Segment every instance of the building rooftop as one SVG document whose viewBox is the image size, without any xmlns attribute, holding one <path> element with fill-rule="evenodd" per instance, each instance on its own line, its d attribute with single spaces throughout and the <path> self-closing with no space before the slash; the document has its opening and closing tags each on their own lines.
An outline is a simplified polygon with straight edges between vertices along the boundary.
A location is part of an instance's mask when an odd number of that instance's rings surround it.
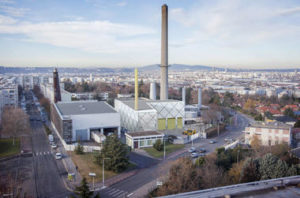
<svg viewBox="0 0 300 198">
<path fill-rule="evenodd" d="M 163 135 L 165 135 L 156 131 L 147 131 L 143 132 L 131 132 L 126 134 L 132 137 L 148 136 Z"/>
<path fill-rule="evenodd" d="M 289 129 L 292 127 L 289 125 L 285 124 L 281 122 L 273 121 L 275 122 L 256 122 L 252 123 L 249 127 L 263 128 L 278 129 Z"/>
<path fill-rule="evenodd" d="M 145 98 L 139 98 L 138 103 L 138 110 L 150 110 L 154 109 L 149 105 L 149 103 L 153 103 L 170 102 L 181 102 L 178 100 L 174 100 L 170 99 L 166 100 L 152 100 Z M 128 106 L 133 109 L 135 108 L 135 102 L 134 98 L 118 98 L 117 100 L 121 101 Z"/>
<path fill-rule="evenodd" d="M 60 112 L 63 116 L 68 115 L 72 115 L 89 114 L 93 114 L 112 113 L 116 113 L 116 112 L 110 105 L 105 102 L 101 101 L 91 100 L 93 101 L 80 101 L 64 102 L 60 102 L 56 103 L 56 105 Z"/>
</svg>

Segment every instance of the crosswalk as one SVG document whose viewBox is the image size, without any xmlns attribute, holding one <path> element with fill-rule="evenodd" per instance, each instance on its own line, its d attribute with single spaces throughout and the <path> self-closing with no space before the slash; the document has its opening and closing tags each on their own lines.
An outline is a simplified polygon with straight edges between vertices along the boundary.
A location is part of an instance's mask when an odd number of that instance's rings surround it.
<svg viewBox="0 0 300 198">
<path fill-rule="evenodd" d="M 36 157 L 41 156 L 51 155 L 54 153 L 51 151 L 45 151 L 41 152 L 35 152 L 32 154 Z"/>
<path fill-rule="evenodd" d="M 123 198 L 128 197 L 128 193 L 129 192 L 118 189 L 110 187 L 108 187 L 106 188 L 100 191 L 102 192 L 99 193 L 104 194 L 110 197 L 115 198 Z"/>
</svg>

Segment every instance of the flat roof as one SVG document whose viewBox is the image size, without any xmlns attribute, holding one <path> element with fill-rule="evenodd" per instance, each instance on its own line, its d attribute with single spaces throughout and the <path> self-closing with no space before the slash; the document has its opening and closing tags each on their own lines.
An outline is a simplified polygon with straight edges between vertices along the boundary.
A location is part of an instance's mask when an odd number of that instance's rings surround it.
<svg viewBox="0 0 300 198">
<path fill-rule="evenodd" d="M 116 113 L 116 112 L 113 107 L 110 106 L 110 105 L 103 101 L 96 101 L 92 100 L 94 101 L 81 101 L 63 102 L 59 102 L 55 104 L 60 112 L 63 116 L 67 115 L 71 115 L 90 114 L 95 114 L 112 113 Z"/>
<path fill-rule="evenodd" d="M 288 129 L 292 128 L 291 126 L 281 122 L 273 121 L 275 122 L 257 122 L 253 123 L 248 127 L 263 128 L 278 129 Z"/>
<path fill-rule="evenodd" d="M 148 136 L 153 136 L 158 135 L 156 136 L 163 135 L 165 134 L 161 133 L 160 133 L 156 131 L 147 131 L 143 132 L 135 132 L 125 133 L 128 135 L 132 137 Z"/>
<path fill-rule="evenodd" d="M 166 100 L 152 100 L 145 98 L 139 98 L 138 103 L 138 110 L 150 110 L 154 109 L 147 103 L 153 103 L 170 102 L 180 102 L 182 101 L 170 99 Z M 122 102 L 128 106 L 133 109 L 135 108 L 135 102 L 134 98 L 119 98 L 115 99 L 118 100 Z"/>
</svg>

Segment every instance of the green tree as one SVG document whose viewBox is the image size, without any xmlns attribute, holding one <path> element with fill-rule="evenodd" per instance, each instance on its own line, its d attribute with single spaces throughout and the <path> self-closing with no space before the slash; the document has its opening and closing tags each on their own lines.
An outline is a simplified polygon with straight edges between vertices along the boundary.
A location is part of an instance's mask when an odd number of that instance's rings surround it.
<svg viewBox="0 0 300 198">
<path fill-rule="evenodd" d="M 106 170 L 110 170 L 116 172 L 120 172 L 126 169 L 129 165 L 129 150 L 127 146 L 120 141 L 116 135 L 112 135 L 107 137 L 103 145 L 103 147 L 100 153 L 101 154 L 96 155 L 96 163 L 100 165 L 102 165 L 104 157 L 108 160 L 104 160 L 105 164 L 105 168 Z"/>
<path fill-rule="evenodd" d="M 79 142 L 78 144 L 75 148 L 75 153 L 78 155 L 84 154 L 84 148 Z"/>
<path fill-rule="evenodd" d="M 284 115 L 291 117 L 295 117 L 293 110 L 290 108 L 288 108 L 284 110 Z"/>
<path fill-rule="evenodd" d="M 253 118 L 257 121 L 263 121 L 264 119 L 264 117 L 260 114 L 257 115 Z"/>
<path fill-rule="evenodd" d="M 269 119 L 274 119 L 273 115 L 268 111 L 267 111 L 263 114 Z"/>
<path fill-rule="evenodd" d="M 76 187 L 75 192 L 78 195 L 82 198 L 90 198 L 93 194 L 94 193 L 90 191 L 88 185 L 88 184 L 86 180 L 86 178 L 83 178 L 81 182 L 81 185 Z"/>
<path fill-rule="evenodd" d="M 153 148 L 154 148 L 158 151 L 162 151 L 163 149 L 163 145 L 160 139 L 159 139 L 153 144 Z"/>
</svg>

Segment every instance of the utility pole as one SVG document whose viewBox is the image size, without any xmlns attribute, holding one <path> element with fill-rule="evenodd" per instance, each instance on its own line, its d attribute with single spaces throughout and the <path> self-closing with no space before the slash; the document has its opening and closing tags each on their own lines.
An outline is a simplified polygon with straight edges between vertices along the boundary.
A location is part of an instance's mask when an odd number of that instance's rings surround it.
<svg viewBox="0 0 300 198">
<path fill-rule="evenodd" d="M 107 159 L 111 159 L 109 158 L 103 158 L 103 162 L 102 171 L 102 175 L 103 185 L 102 187 L 104 190 L 105 186 L 104 184 L 106 183 L 104 183 L 105 181 L 104 167 L 105 165 L 104 164 L 104 160 Z"/>
<path fill-rule="evenodd" d="M 218 126 L 217 124 L 218 135 L 219 137 L 219 119 L 217 122 Z"/>
<path fill-rule="evenodd" d="M 165 147 L 165 138 L 163 138 L 164 148 L 164 161 L 165 159 L 165 154 L 166 156 Z"/>
</svg>

